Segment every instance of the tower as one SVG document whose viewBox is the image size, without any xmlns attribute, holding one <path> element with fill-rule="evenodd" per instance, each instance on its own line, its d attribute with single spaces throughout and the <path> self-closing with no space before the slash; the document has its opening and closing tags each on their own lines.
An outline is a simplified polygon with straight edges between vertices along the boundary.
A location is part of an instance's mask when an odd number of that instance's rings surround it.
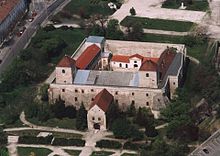
<svg viewBox="0 0 220 156">
<path fill-rule="evenodd" d="M 72 84 L 74 79 L 74 74 L 76 73 L 75 60 L 69 56 L 65 55 L 62 59 L 58 64 L 56 67 L 56 83 L 59 84 Z"/>
</svg>

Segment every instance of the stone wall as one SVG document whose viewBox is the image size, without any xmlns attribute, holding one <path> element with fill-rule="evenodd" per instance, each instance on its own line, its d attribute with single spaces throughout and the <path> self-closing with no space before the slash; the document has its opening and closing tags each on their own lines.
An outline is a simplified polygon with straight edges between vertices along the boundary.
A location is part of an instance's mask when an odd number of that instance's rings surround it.
<svg viewBox="0 0 220 156">
<path fill-rule="evenodd" d="M 160 97 L 160 101 L 159 105 L 162 101 L 164 103 L 162 99 L 164 99 L 163 93 L 161 89 L 155 89 L 127 87 L 116 87 L 112 86 L 112 87 L 101 86 L 83 85 L 79 85 L 51 84 L 50 86 L 49 93 L 49 97 L 51 101 L 52 102 L 59 98 L 60 97 L 64 100 L 66 105 L 73 105 L 79 108 L 82 103 L 83 103 L 88 111 L 89 107 L 89 106 L 91 102 L 100 91 L 105 88 L 106 89 L 111 93 L 114 97 L 115 102 L 118 102 L 119 105 L 122 110 L 126 110 L 130 105 L 131 103 L 135 103 L 136 108 L 140 107 L 144 107 L 151 108 L 155 105 L 156 99 L 153 103 L 153 99 L 156 95 L 159 99 Z M 165 104 L 161 105 L 165 107 Z"/>
</svg>

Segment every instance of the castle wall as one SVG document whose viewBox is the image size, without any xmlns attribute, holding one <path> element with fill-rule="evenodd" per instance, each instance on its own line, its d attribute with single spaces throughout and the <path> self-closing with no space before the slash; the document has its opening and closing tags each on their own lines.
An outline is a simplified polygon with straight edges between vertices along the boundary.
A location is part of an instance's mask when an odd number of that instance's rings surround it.
<svg viewBox="0 0 220 156">
<path fill-rule="evenodd" d="M 134 103 L 136 107 L 136 108 L 141 107 L 145 107 L 150 108 L 154 105 L 153 100 L 154 95 L 163 99 L 163 93 L 161 89 L 140 88 L 126 87 L 109 87 L 103 86 L 81 85 L 67 85 L 55 84 L 51 84 L 50 87 L 49 92 L 49 96 L 50 100 L 54 101 L 60 97 L 64 100 L 66 105 L 73 105 L 79 108 L 82 103 L 85 105 L 86 109 L 88 109 L 91 102 L 100 91 L 105 88 L 106 89 L 111 93 L 114 97 L 115 102 L 118 102 L 119 106 L 122 110 L 126 110 L 128 106 L 132 103 Z"/>
</svg>

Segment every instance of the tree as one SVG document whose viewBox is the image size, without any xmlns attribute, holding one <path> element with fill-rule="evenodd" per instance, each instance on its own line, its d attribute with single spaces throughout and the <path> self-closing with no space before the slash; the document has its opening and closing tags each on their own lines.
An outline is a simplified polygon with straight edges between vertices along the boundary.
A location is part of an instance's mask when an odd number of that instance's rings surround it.
<svg viewBox="0 0 220 156">
<path fill-rule="evenodd" d="M 141 133 L 138 129 L 138 128 L 133 125 L 127 120 L 124 118 L 119 118 L 115 120 L 112 125 L 112 130 L 115 137 L 124 139 L 131 138 L 135 140 L 141 140 L 143 137 L 143 133 Z"/>
<path fill-rule="evenodd" d="M 121 113 L 119 107 L 117 103 L 114 102 L 110 104 L 108 109 L 106 113 L 107 124 L 110 129 L 111 129 L 113 121 L 114 121 L 118 118 L 119 118 Z"/>
<path fill-rule="evenodd" d="M 4 133 L 2 128 L 0 128 L 0 147 L 4 147 L 7 143 L 7 137 L 5 133 L 5 131 Z"/>
<path fill-rule="evenodd" d="M 133 6 L 130 10 L 130 14 L 134 16 L 135 14 L 136 16 L 136 11 Z"/>
<path fill-rule="evenodd" d="M 128 116 L 130 117 L 134 117 L 136 114 L 136 109 L 134 103 L 132 103 L 129 107 L 127 111 Z"/>
<path fill-rule="evenodd" d="M 128 40 L 138 40 L 138 41 L 142 40 L 144 34 L 143 29 L 143 27 L 141 23 L 139 22 L 135 22 L 137 23 L 132 23 L 131 26 L 129 24 L 128 29 L 128 34 L 127 36 Z"/>
<path fill-rule="evenodd" d="M 158 135 L 158 134 L 157 130 L 156 130 L 154 125 L 150 124 L 146 126 L 145 127 L 145 135 L 149 137 L 154 137 Z"/>
<path fill-rule="evenodd" d="M 111 39 L 123 39 L 123 35 L 124 35 L 122 31 L 120 30 L 119 21 L 115 19 L 111 19 L 111 21 L 110 19 L 107 25 L 106 36 L 106 38 Z"/>
<path fill-rule="evenodd" d="M 190 115 L 190 103 L 188 97 L 187 99 L 188 96 L 184 90 L 178 90 L 177 93 L 178 96 L 161 112 L 161 114 L 169 123 L 167 127 L 166 126 L 167 132 L 167 137 L 170 138 L 182 141 L 194 141 L 198 139 L 198 135 L 199 131 L 198 127 L 194 124 Z"/>
<path fill-rule="evenodd" d="M 62 118 L 66 116 L 65 113 L 65 102 L 60 98 L 57 100 L 56 101 L 52 106 L 52 110 L 56 118 L 62 119 Z"/>
<path fill-rule="evenodd" d="M 44 101 L 48 101 L 48 91 L 49 85 L 47 84 L 45 84 L 40 87 L 40 92 L 41 100 Z"/>
<path fill-rule="evenodd" d="M 79 130 L 85 130 L 87 127 L 87 112 L 83 104 L 82 104 L 77 112 L 76 119 L 76 128 Z"/>
</svg>

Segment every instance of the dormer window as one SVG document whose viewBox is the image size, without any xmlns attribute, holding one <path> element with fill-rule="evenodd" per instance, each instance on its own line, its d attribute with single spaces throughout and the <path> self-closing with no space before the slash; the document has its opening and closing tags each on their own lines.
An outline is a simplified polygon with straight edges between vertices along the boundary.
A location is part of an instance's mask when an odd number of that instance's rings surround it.
<svg viewBox="0 0 220 156">
<path fill-rule="evenodd" d="M 63 68 L 62 73 L 65 73 L 65 70 Z"/>
</svg>

